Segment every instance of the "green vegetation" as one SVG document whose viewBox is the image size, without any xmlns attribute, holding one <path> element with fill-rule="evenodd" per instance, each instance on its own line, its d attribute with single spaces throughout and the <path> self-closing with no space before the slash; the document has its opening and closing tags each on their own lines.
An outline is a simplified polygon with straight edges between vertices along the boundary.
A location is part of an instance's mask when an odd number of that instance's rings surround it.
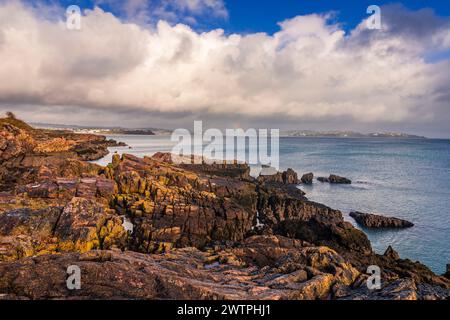
<svg viewBox="0 0 450 320">
<path fill-rule="evenodd" d="M 16 117 L 14 114 L 14 113 L 8 111 L 6 114 L 6 118 L 0 118 L 0 126 L 2 126 L 6 124 L 10 124 L 13 125 L 18 128 L 27 131 L 34 131 L 35 129 L 21 120 L 16 118 Z"/>
</svg>

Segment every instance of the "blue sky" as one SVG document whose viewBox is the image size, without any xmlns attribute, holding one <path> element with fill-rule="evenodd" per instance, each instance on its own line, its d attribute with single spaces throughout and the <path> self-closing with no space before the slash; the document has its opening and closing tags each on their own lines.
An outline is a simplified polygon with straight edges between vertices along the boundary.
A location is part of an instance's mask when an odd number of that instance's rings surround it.
<svg viewBox="0 0 450 320">
<path fill-rule="evenodd" d="M 424 8 L 430 8 L 434 10 L 436 15 L 443 17 L 450 17 L 450 3 L 446 0 L 405 0 L 401 1 L 383 0 L 281 0 L 224 0 L 229 16 L 227 19 L 207 16 L 199 17 L 200 25 L 190 25 L 195 29 L 205 29 L 222 28 L 228 33 L 244 33 L 265 32 L 270 34 L 279 30 L 277 23 L 286 19 L 301 15 L 316 13 L 336 12 L 337 16 L 336 18 L 346 31 L 353 28 L 363 19 L 367 17 L 366 10 L 369 5 L 375 4 L 380 6 L 388 4 L 401 4 L 409 9 L 416 10 Z M 39 1 L 27 0 L 32 3 L 47 3 L 58 2 L 64 7 L 74 4 L 78 5 L 82 8 L 93 8 L 95 2 L 91 0 L 49 0 Z M 120 9 L 110 5 L 103 3 L 98 5 L 106 11 L 109 11 L 120 17 L 124 15 Z"/>
<path fill-rule="evenodd" d="M 270 33 L 278 30 L 276 23 L 285 19 L 300 15 L 333 11 L 337 12 L 337 20 L 341 23 L 346 30 L 351 29 L 367 16 L 366 11 L 368 6 L 374 4 L 380 5 L 395 3 L 400 3 L 395 1 L 371 0 L 345 0 L 341 1 L 337 0 L 286 0 L 282 1 L 264 0 L 230 0 L 226 2 L 230 13 L 230 19 L 228 23 L 224 24 L 227 29 L 234 31 L 262 31 Z M 418 9 L 428 7 L 433 8 L 438 15 L 450 16 L 450 3 L 447 1 L 432 0 L 428 1 L 412 0 L 410 1 L 401 1 L 402 4 L 411 9 Z"/>
</svg>

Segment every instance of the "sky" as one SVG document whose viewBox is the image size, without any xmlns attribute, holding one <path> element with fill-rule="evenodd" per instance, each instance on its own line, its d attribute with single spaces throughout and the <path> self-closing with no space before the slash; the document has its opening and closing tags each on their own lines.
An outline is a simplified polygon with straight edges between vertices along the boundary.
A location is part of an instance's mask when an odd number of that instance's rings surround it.
<svg viewBox="0 0 450 320">
<path fill-rule="evenodd" d="M 429 136 L 450 138 L 450 3 L 446 1 L 409 1 L 253 0 L 125 0 L 61 1 L 0 0 L 0 113 L 10 110 L 26 121 L 67 124 L 139 127 L 191 128 L 194 120 L 202 120 L 205 127 L 230 128 L 261 128 L 374 131 L 400 131 Z M 66 28 L 66 7 L 77 4 L 82 11 L 80 31 Z M 381 29 L 370 30 L 367 26 L 367 7 L 373 3 L 381 7 Z"/>
</svg>

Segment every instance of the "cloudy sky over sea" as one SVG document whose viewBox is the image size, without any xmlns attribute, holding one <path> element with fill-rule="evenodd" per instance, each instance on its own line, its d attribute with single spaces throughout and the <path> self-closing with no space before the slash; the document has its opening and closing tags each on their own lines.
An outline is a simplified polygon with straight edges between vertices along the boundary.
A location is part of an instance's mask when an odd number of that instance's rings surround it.
<svg viewBox="0 0 450 320">
<path fill-rule="evenodd" d="M 354 1 L 290 0 L 283 1 L 223 0 L 154 0 L 34 1 L 0 0 L 0 111 L 12 110 L 27 121 L 93 125 L 116 125 L 146 127 L 190 127 L 193 120 L 204 120 L 207 126 L 222 127 L 263 127 L 287 129 L 349 130 L 370 131 L 402 131 L 435 137 L 450 137 L 450 3 L 446 1 Z M 67 30 L 65 14 L 67 5 L 77 4 L 82 10 L 81 30 Z M 365 12 L 369 4 L 377 4 L 381 6 L 382 30 L 368 30 L 366 20 L 370 15 Z"/>
</svg>

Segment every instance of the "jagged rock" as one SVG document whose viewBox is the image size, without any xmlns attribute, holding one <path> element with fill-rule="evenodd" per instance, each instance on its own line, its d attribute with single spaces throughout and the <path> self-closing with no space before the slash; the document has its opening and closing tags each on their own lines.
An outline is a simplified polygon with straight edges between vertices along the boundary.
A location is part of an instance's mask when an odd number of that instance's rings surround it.
<svg viewBox="0 0 450 320">
<path fill-rule="evenodd" d="M 328 183 L 330 182 L 329 178 L 323 177 L 319 177 L 316 179 L 320 182 L 324 183 Z"/>
<path fill-rule="evenodd" d="M 415 225 L 408 221 L 396 218 L 390 217 L 386 217 L 378 215 L 358 212 L 351 212 L 350 215 L 357 222 L 363 226 L 369 228 L 407 228 L 412 227 Z"/>
<path fill-rule="evenodd" d="M 37 153 L 42 153 L 46 154 L 51 153 L 69 151 L 76 143 L 76 142 L 72 140 L 68 140 L 63 137 L 59 137 L 53 139 L 49 141 L 45 141 L 39 144 L 35 147 L 33 151 Z"/>
<path fill-rule="evenodd" d="M 113 177 L 117 181 L 119 194 L 114 197 L 114 206 L 118 212 L 130 213 L 130 219 L 134 226 L 134 243 L 136 250 L 144 252 L 164 251 L 174 246 L 185 246 L 189 245 L 201 247 L 214 240 L 228 240 L 237 241 L 242 240 L 253 227 L 256 213 L 254 209 L 256 201 L 255 186 L 245 181 L 230 181 L 230 178 L 222 178 L 223 171 L 219 168 L 214 166 L 204 174 L 197 174 L 207 165 L 201 165 L 192 171 L 187 171 L 186 166 L 176 168 L 165 162 L 160 162 L 152 158 L 141 159 L 125 154 L 120 160 L 115 160 Z M 218 176 L 210 177 L 212 172 L 218 172 Z"/>
<path fill-rule="evenodd" d="M 53 235 L 54 228 L 58 221 L 62 208 L 55 207 L 34 211 L 28 208 L 24 208 L 10 211 L 0 215 L 0 261 L 10 261 L 33 255 L 39 252 L 48 252 L 55 249 Z"/>
<path fill-rule="evenodd" d="M 19 192 L 25 192 L 29 197 L 36 198 L 57 198 L 58 196 L 58 186 L 57 184 L 50 181 L 45 181 L 41 183 L 35 183 L 27 185 L 20 189 Z"/>
<path fill-rule="evenodd" d="M 289 168 L 288 170 L 283 172 L 282 175 L 283 183 L 288 184 L 298 184 L 298 178 L 297 173 L 293 170 Z"/>
<path fill-rule="evenodd" d="M 371 244 L 366 235 L 362 232 L 354 228 L 348 223 L 335 218 L 333 219 L 318 216 L 314 216 L 306 220 L 294 220 L 290 219 L 281 222 L 276 226 L 274 231 L 278 234 L 303 240 L 318 245 L 325 245 L 337 250 L 343 250 L 353 252 L 357 252 L 364 255 L 372 252 Z"/>
<path fill-rule="evenodd" d="M 359 274 L 351 265 L 346 264 L 338 254 L 328 248 L 304 246 L 301 242 L 278 237 L 253 237 L 236 248 L 231 247 L 208 253 L 191 248 L 175 249 L 163 255 L 146 255 L 132 252 L 108 251 L 91 251 L 82 255 L 76 254 L 46 255 L 27 259 L 11 263 L 0 263 L 0 294 L 13 298 L 46 299 L 61 299 L 69 297 L 73 299 L 82 299 L 87 297 L 93 299 L 318 299 L 328 297 L 332 283 L 350 284 Z M 81 290 L 69 291 L 66 285 L 67 265 L 78 265 L 82 271 Z M 267 264 L 263 266 L 247 259 L 250 252 L 257 256 L 266 257 Z M 218 261 L 211 267 L 211 261 Z"/>
<path fill-rule="evenodd" d="M 0 123 L 0 163 L 23 154 L 32 150 L 35 146 L 35 142 L 33 138 L 24 130 L 20 129 L 13 125 L 5 123 Z"/>
<path fill-rule="evenodd" d="M 281 184 L 283 183 L 283 179 L 282 172 L 277 172 L 277 173 L 269 175 L 262 175 L 258 176 L 257 180 L 261 183 L 277 183 Z"/>
<path fill-rule="evenodd" d="M 260 175 L 257 180 L 261 183 L 269 183 L 290 184 L 298 184 L 298 178 L 297 174 L 294 170 L 290 169 L 287 170 L 283 172 L 278 172 L 274 174 L 270 175 Z"/>
<path fill-rule="evenodd" d="M 105 249 L 113 247 L 124 247 L 127 236 L 127 232 L 122 225 L 122 219 L 114 215 L 102 205 L 92 200 L 81 198 L 73 198 L 67 206 L 63 210 L 54 229 L 54 234 L 58 239 L 58 247 L 64 250 L 74 250 L 80 252 L 86 252 L 93 249 Z"/>
<path fill-rule="evenodd" d="M 172 154 L 168 153 L 158 152 L 151 157 L 154 159 L 161 162 L 165 162 L 171 164 L 173 164 L 172 158 Z"/>
<path fill-rule="evenodd" d="M 389 245 L 384 254 L 384 256 L 394 260 L 399 260 L 400 258 L 399 254 L 390 246 Z"/>
<path fill-rule="evenodd" d="M 444 276 L 448 279 L 450 279 L 450 264 L 447 264 L 446 267 L 446 272 Z"/>
<path fill-rule="evenodd" d="M 304 184 L 312 184 L 313 182 L 314 174 L 312 173 L 308 173 L 304 174 L 301 178 L 301 182 Z"/>
</svg>

